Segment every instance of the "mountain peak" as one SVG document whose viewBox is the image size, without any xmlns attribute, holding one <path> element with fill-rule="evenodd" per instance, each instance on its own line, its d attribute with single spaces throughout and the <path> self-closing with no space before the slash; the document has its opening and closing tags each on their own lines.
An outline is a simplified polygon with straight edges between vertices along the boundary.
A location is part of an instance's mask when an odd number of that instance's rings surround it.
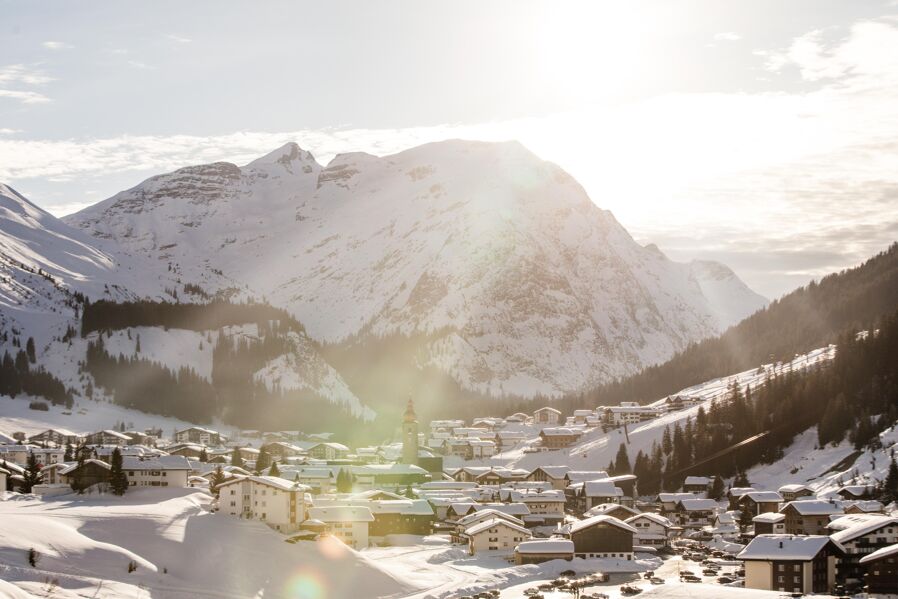
<svg viewBox="0 0 898 599">
<path fill-rule="evenodd" d="M 255 160 L 254 160 L 247 165 L 251 167 L 256 167 L 274 164 L 280 164 L 286 166 L 294 162 L 314 162 L 315 159 L 311 152 L 304 150 L 295 142 L 288 142 L 282 146 Z"/>
</svg>

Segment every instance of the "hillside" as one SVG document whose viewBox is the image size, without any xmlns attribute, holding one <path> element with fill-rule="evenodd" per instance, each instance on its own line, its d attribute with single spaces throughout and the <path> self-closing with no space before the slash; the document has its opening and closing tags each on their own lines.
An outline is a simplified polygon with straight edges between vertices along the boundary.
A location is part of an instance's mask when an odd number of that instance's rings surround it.
<svg viewBox="0 0 898 599">
<path fill-rule="evenodd" d="M 784 296 L 731 328 L 721 335 L 693 344 L 663 364 L 647 368 L 636 375 L 598 386 L 585 393 L 565 397 L 559 404 L 568 410 L 600 404 L 616 404 L 622 401 L 646 402 L 701 382 L 771 361 L 790 360 L 794 356 L 837 341 L 838 337 L 846 331 L 866 329 L 881 318 L 890 315 L 898 304 L 898 244 L 892 244 L 888 249 L 855 268 L 832 274 Z"/>
</svg>

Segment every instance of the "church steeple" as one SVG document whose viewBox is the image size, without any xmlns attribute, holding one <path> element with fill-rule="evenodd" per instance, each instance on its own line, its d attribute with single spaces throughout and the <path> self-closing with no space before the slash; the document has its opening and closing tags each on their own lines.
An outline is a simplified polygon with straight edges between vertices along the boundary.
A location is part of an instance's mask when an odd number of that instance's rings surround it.
<svg viewBox="0 0 898 599">
<path fill-rule="evenodd" d="M 418 423 L 412 399 L 409 398 L 403 419 L 402 430 L 402 463 L 409 464 L 417 464 L 418 460 Z"/>
</svg>

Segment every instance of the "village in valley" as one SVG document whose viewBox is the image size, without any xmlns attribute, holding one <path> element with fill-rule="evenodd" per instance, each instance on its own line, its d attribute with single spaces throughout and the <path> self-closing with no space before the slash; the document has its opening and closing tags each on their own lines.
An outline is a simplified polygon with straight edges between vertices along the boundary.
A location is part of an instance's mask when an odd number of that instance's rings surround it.
<svg viewBox="0 0 898 599">
<path fill-rule="evenodd" d="M 8 430 L 0 433 L 0 523 L 39 511 L 54 519 L 65 513 L 81 516 L 98 506 L 112 515 L 135 500 L 147 510 L 189 499 L 207 527 L 249 526 L 272 546 L 310 548 L 313 554 L 353 555 L 389 577 L 407 582 L 386 595 L 417 597 L 599 598 L 640 595 L 655 597 L 771 597 L 802 595 L 892 597 L 898 588 L 898 508 L 884 496 L 882 476 L 898 477 L 894 456 L 869 473 L 840 472 L 836 463 L 811 483 L 800 465 L 774 476 L 762 466 L 728 480 L 702 472 L 699 463 L 655 493 L 642 492 L 626 447 L 647 449 L 645 433 L 656 439 L 728 396 L 737 385 L 751 385 L 768 366 L 692 388 L 650 404 L 625 403 L 565 414 L 551 406 L 505 416 L 421 423 L 409 398 L 395 442 L 381 446 L 347 447 L 333 433 L 215 429 L 191 425 L 167 432 L 161 426 L 133 431 L 120 422 L 108 430 L 74 432 L 55 425 L 38 431 L 39 420 L 8 419 L 7 423 L 30 422 L 30 431 Z M 36 526 L 28 546 L 0 573 L 55 596 L 65 587 L 66 569 L 40 577 L 41 563 L 67 561 L 50 539 L 33 542 L 42 531 Z M 172 571 L 134 558 L 120 564 L 120 578 L 153 575 L 139 586 L 152 589 Z M 833 348 L 823 348 L 778 368 L 804 368 L 831 358 Z M 603 444 L 617 454 L 605 470 L 586 459 L 590 447 Z M 883 435 L 885 449 L 898 442 L 891 430 Z"/>
</svg>

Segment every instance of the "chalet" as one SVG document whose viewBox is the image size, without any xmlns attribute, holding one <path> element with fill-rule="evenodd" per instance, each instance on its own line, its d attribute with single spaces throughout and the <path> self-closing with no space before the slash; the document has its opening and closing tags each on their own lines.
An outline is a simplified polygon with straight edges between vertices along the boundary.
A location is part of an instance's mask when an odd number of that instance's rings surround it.
<svg viewBox="0 0 898 599">
<path fill-rule="evenodd" d="M 842 507 L 832 502 L 820 500 L 800 500 L 786 503 L 779 511 L 785 515 L 785 530 L 787 534 L 804 535 L 815 535 L 828 534 L 827 526 L 831 516 L 843 513 Z"/>
<path fill-rule="evenodd" d="M 348 504 L 369 508 L 374 520 L 370 522 L 368 531 L 369 537 L 382 537 L 393 534 L 427 535 L 431 534 L 435 516 L 434 511 L 426 500 L 402 499 L 373 500 L 361 502 L 354 500 L 349 500 Z"/>
<path fill-rule="evenodd" d="M 550 483 L 553 489 L 562 490 L 566 489 L 565 477 L 566 473 L 571 469 L 567 466 L 541 466 L 534 469 L 525 479 L 533 482 L 546 482 Z"/>
<path fill-rule="evenodd" d="M 847 485 L 840 488 L 836 493 L 844 500 L 869 500 L 874 499 L 875 490 L 872 486 L 856 485 Z"/>
<path fill-rule="evenodd" d="M 634 543 L 639 546 L 647 546 L 656 548 L 669 546 L 669 540 L 672 523 L 666 518 L 657 514 L 651 513 L 642 513 L 623 520 L 637 531 L 634 537 Z"/>
<path fill-rule="evenodd" d="M 60 463 L 64 462 L 65 452 L 64 448 L 43 448 L 30 446 L 30 453 L 34 455 L 38 462 L 43 466 Z M 16 462 L 23 465 L 27 465 L 27 456 L 24 462 Z"/>
<path fill-rule="evenodd" d="M 179 444 L 174 446 L 166 448 L 166 452 L 171 455 L 175 455 L 193 459 L 199 459 L 203 454 L 206 448 L 202 445 L 194 444 Z M 254 459 L 258 455 L 257 452 L 252 459 Z"/>
<path fill-rule="evenodd" d="M 728 510 L 739 510 L 739 501 L 741 500 L 742 496 L 748 493 L 757 491 L 759 490 L 752 487 L 732 487 L 727 491 L 726 496 L 728 503 Z"/>
<path fill-rule="evenodd" d="M 349 448 L 343 444 L 332 442 L 322 442 L 311 446 L 308 450 L 308 455 L 314 458 L 330 461 L 345 458 L 349 453 Z"/>
<path fill-rule="evenodd" d="M 657 501 L 660 505 L 660 512 L 664 515 L 668 516 L 675 511 L 677 502 L 686 499 L 699 499 L 700 497 L 692 493 L 673 493 L 663 492 L 658 494 Z"/>
<path fill-rule="evenodd" d="M 68 466 L 58 471 L 61 483 L 75 484 L 76 480 L 78 484 L 84 488 L 100 483 L 104 483 L 108 482 L 110 474 L 110 464 L 97 459 L 86 459 L 81 464 L 75 463 Z"/>
<path fill-rule="evenodd" d="M 578 409 L 573 411 L 572 417 L 573 423 L 576 424 L 583 425 L 587 424 L 587 419 L 595 414 L 594 410 L 582 409 Z"/>
<path fill-rule="evenodd" d="M 574 553 L 574 543 L 568 539 L 558 538 L 548 538 L 521 542 L 516 547 L 514 553 L 515 565 L 536 564 L 553 560 L 560 559 L 569 561 L 573 559 Z"/>
<path fill-rule="evenodd" d="M 530 510 L 530 515 L 525 517 L 529 523 L 553 525 L 564 520 L 564 510 L 566 503 L 566 499 L 562 491 L 548 490 L 533 492 L 512 492 L 510 499 L 514 502 L 523 503 Z"/>
<path fill-rule="evenodd" d="M 452 456 L 467 460 L 473 459 L 473 449 L 470 443 L 470 440 L 466 438 L 462 438 L 458 439 L 446 439 L 443 443 L 443 453 L 448 456 Z"/>
<path fill-rule="evenodd" d="M 845 554 L 839 565 L 838 576 L 841 583 L 862 582 L 864 577 L 864 567 L 860 562 L 862 558 L 880 549 L 898 543 L 898 518 L 882 515 L 865 515 L 856 517 L 846 516 L 830 523 L 828 529 L 837 531 L 829 536 L 844 548 Z M 898 587 L 894 588 L 898 593 Z"/>
<path fill-rule="evenodd" d="M 702 476 L 687 476 L 682 487 L 683 492 L 698 494 L 705 498 L 713 483 L 713 478 Z"/>
<path fill-rule="evenodd" d="M 604 407 L 597 408 L 597 411 L 601 413 L 603 421 L 607 424 L 614 426 L 620 426 L 626 424 L 636 424 L 644 421 L 651 420 L 661 415 L 662 410 L 649 406 L 643 406 L 635 402 L 621 402 L 620 406 Z"/>
<path fill-rule="evenodd" d="M 874 500 L 858 500 L 856 501 L 847 501 L 843 503 L 844 511 L 845 514 L 885 514 L 885 507 L 880 501 Z"/>
<path fill-rule="evenodd" d="M 471 457 L 470 459 L 482 459 L 492 457 L 496 452 L 496 444 L 493 440 L 477 439 L 472 439 L 468 441 L 470 449 Z"/>
<path fill-rule="evenodd" d="M 189 474 L 191 470 L 191 466 L 188 460 L 181 456 L 135 457 L 129 456 L 122 456 L 122 467 L 128 479 L 129 485 L 133 487 L 138 486 L 187 487 Z"/>
<path fill-rule="evenodd" d="M 306 451 L 299 447 L 290 443 L 283 441 L 270 442 L 264 446 L 268 454 L 279 462 L 281 462 L 291 457 L 296 457 L 306 455 Z"/>
<path fill-rule="evenodd" d="M 505 554 L 512 554 L 518 545 L 532 537 L 531 532 L 525 528 L 501 518 L 493 518 L 471 525 L 464 531 L 463 536 L 468 540 L 468 548 L 471 555 L 487 551 Z"/>
<path fill-rule="evenodd" d="M 768 512 L 774 512 L 778 510 L 783 499 L 781 495 L 777 492 L 771 491 L 754 491 L 742 495 L 738 501 L 738 506 L 739 510 L 746 510 L 753 516 Z"/>
<path fill-rule="evenodd" d="M 328 507 L 313 507 L 308 510 L 308 518 L 324 523 L 326 532 L 354 549 L 362 549 L 369 546 L 369 527 L 374 521 L 374 517 L 370 509 L 366 507 L 350 506 L 330 506 Z"/>
<path fill-rule="evenodd" d="M 82 436 L 66 429 L 52 428 L 32 436 L 28 439 L 30 443 L 41 445 L 52 444 L 59 446 L 63 446 L 68 444 L 77 445 L 82 440 Z"/>
<path fill-rule="evenodd" d="M 879 549 L 861 558 L 860 565 L 865 568 L 865 590 L 870 594 L 876 596 L 894 594 L 898 588 L 898 544 L 894 544 Z"/>
<path fill-rule="evenodd" d="M 219 510 L 229 515 L 242 518 L 260 520 L 270 527 L 281 532 L 296 532 L 306 517 L 311 500 L 307 493 L 309 487 L 277 477 L 267 476 L 246 476 L 234 475 L 218 487 L 219 495 L 218 502 Z"/>
<path fill-rule="evenodd" d="M 378 488 L 383 489 L 404 489 L 410 485 L 417 485 L 430 480 L 430 475 L 427 470 L 413 464 L 390 463 L 392 464 L 373 464 L 350 466 L 349 468 L 355 482 L 355 487 L 361 490 Z"/>
<path fill-rule="evenodd" d="M 155 446 L 157 438 L 156 436 L 141 431 L 133 430 L 128 430 L 123 433 L 131 440 L 127 443 L 130 445 L 136 445 Z"/>
<path fill-rule="evenodd" d="M 713 535 L 730 536 L 736 535 L 740 532 L 737 520 L 735 516 L 735 512 L 729 511 L 716 513 L 712 519 L 711 525 L 703 529 Z"/>
<path fill-rule="evenodd" d="M 533 416 L 533 422 L 535 425 L 546 426 L 557 426 L 561 419 L 562 413 L 557 409 L 549 407 L 543 407 L 534 411 Z"/>
<path fill-rule="evenodd" d="M 625 493 L 609 479 L 580 482 L 569 486 L 566 492 L 569 507 L 574 511 L 582 513 L 597 505 L 607 503 L 619 503 Z"/>
<path fill-rule="evenodd" d="M 575 429 L 563 427 L 546 427 L 539 432 L 540 446 L 549 450 L 555 450 L 567 448 L 576 443 L 582 435 L 581 431 Z"/>
<path fill-rule="evenodd" d="M 121 432 L 110 430 L 103 430 L 88 434 L 85 438 L 85 443 L 89 445 L 106 445 L 123 446 L 131 444 L 131 437 Z"/>
<path fill-rule="evenodd" d="M 295 482 L 308 486 L 312 494 L 324 494 L 332 492 L 335 486 L 336 480 L 335 474 L 330 468 L 322 467 L 302 467 L 290 471 Z M 285 477 L 287 473 L 283 470 Z"/>
<path fill-rule="evenodd" d="M 257 460 L 260 453 L 260 450 L 250 447 L 238 447 L 234 449 L 240 456 L 242 460 L 247 461 L 254 463 Z"/>
<path fill-rule="evenodd" d="M 758 515 L 753 518 L 754 531 L 755 535 L 768 534 L 786 534 L 785 521 L 785 515 L 777 512 L 766 512 Z"/>
<path fill-rule="evenodd" d="M 566 534 L 575 545 L 575 557 L 590 558 L 613 558 L 633 560 L 633 540 L 637 530 L 628 524 L 610 516 L 596 516 L 571 524 L 567 529 Z"/>
<path fill-rule="evenodd" d="M 523 519 L 497 510 L 488 508 L 472 512 L 465 516 L 458 519 L 455 523 L 452 538 L 452 543 L 467 543 L 468 539 L 463 534 L 466 529 L 474 525 L 488 520 L 501 519 L 521 527 L 525 526 Z"/>
<path fill-rule="evenodd" d="M 591 480 L 597 480 L 608 479 L 609 475 L 604 471 L 582 471 L 568 470 L 564 476 L 564 489 L 575 483 L 580 483 Z"/>
<path fill-rule="evenodd" d="M 699 499 L 682 499 L 677 502 L 673 513 L 674 521 L 679 525 L 685 528 L 699 529 L 706 526 L 710 525 L 717 509 L 717 504 L 714 500 L 708 499 Z"/>
<path fill-rule="evenodd" d="M 500 450 L 506 449 L 528 440 L 528 434 L 522 431 L 511 431 L 501 430 L 496 433 L 496 440 Z"/>
<path fill-rule="evenodd" d="M 631 506 L 635 503 L 635 499 L 637 495 L 637 489 L 636 485 L 637 481 L 637 476 L 633 474 L 623 474 L 607 478 L 623 491 L 623 496 L 620 502 Z"/>
<path fill-rule="evenodd" d="M 531 417 L 527 414 L 519 412 L 511 415 L 505 418 L 506 423 L 526 423 Z"/>
<path fill-rule="evenodd" d="M 209 429 L 194 426 L 175 432 L 174 441 L 181 443 L 187 443 L 200 444 L 210 446 L 220 446 L 228 439 L 216 431 Z"/>
<path fill-rule="evenodd" d="M 806 486 L 801 484 L 787 484 L 780 487 L 778 491 L 783 498 L 783 501 L 788 502 L 795 501 L 805 497 L 813 497 L 814 495 L 812 490 Z"/>
<path fill-rule="evenodd" d="M 824 593 L 831 592 L 835 586 L 836 566 L 837 561 L 845 552 L 839 543 L 826 536 L 758 535 L 736 557 L 745 563 L 745 588 L 794 593 Z"/>
</svg>

